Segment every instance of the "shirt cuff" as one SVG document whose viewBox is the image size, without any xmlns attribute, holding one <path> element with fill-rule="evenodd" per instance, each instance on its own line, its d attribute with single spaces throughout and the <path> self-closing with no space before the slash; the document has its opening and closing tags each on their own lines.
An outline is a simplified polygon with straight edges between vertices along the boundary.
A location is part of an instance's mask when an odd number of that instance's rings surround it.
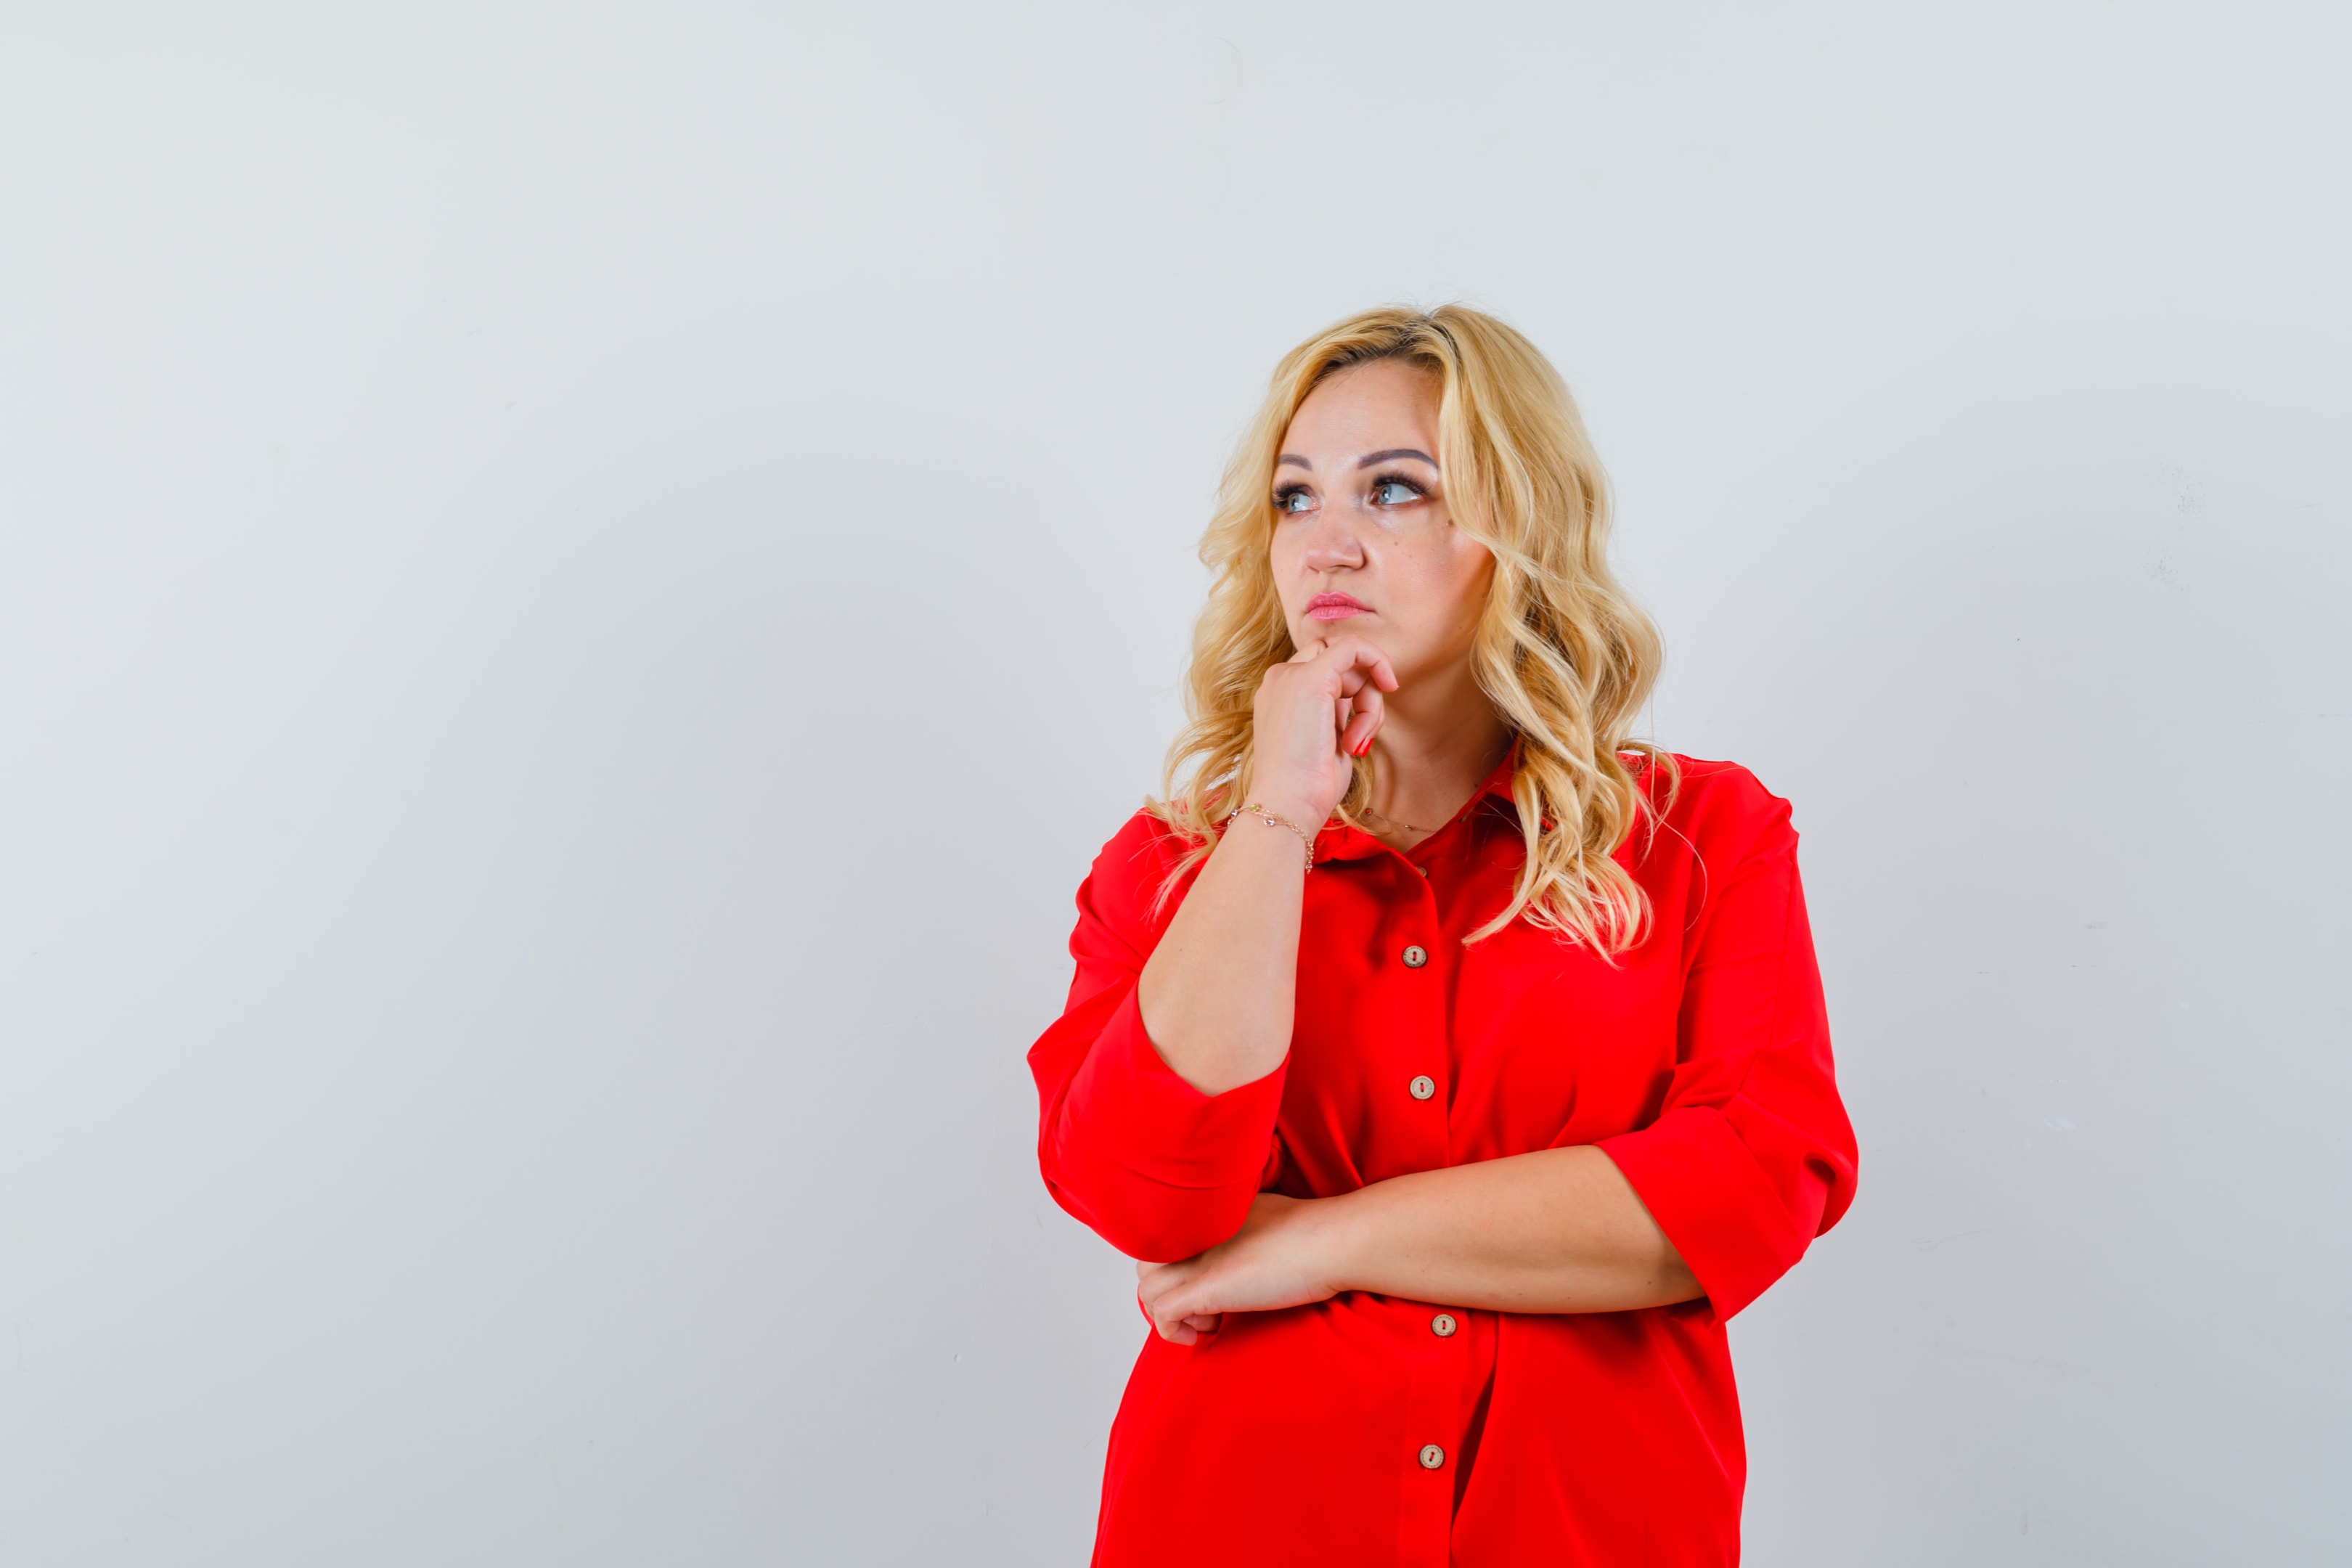
<svg viewBox="0 0 2352 1568">
<path fill-rule="evenodd" d="M 1088 1130 L 1119 1165 L 1145 1180 L 1174 1188 L 1257 1190 L 1267 1159 L 1285 1079 L 1286 1060 L 1263 1078 L 1213 1096 L 1202 1093 L 1170 1068 L 1144 1029 L 1137 991 L 1131 990 L 1101 1033 L 1072 1081 L 1067 1110 L 1073 1123 Z"/>
<path fill-rule="evenodd" d="M 1648 1127 L 1602 1141 L 1597 1145 L 1612 1158 L 1702 1288 L 1717 1321 L 1727 1320 L 1750 1303 L 1801 1258 L 1816 1227 L 1795 1217 L 1780 1189 L 1721 1108 L 1692 1105 L 1669 1111 Z"/>
</svg>

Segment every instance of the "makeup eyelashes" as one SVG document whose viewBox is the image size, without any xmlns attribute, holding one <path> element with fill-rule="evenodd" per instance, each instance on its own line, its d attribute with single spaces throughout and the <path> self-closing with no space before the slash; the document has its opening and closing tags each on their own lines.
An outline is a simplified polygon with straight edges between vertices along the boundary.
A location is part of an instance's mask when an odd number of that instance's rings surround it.
<svg viewBox="0 0 2352 1568">
<path fill-rule="evenodd" d="M 1367 491 L 1376 494 L 1387 486 L 1395 485 L 1409 490 L 1412 500 L 1429 500 L 1430 489 L 1420 480 L 1402 472 L 1383 471 L 1375 473 L 1368 481 Z M 1292 499 L 1310 493 L 1307 486 L 1297 482 L 1281 485 L 1274 491 L 1272 500 L 1275 510 L 1279 513 L 1293 514 Z M 1411 503 L 1406 501 L 1374 503 L 1391 508 Z"/>
</svg>

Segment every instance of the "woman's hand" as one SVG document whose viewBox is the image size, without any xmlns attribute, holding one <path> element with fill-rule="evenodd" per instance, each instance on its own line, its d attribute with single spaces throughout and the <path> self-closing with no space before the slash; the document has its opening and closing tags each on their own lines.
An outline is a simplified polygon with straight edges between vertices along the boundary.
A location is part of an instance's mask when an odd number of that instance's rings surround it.
<svg viewBox="0 0 2352 1568">
<path fill-rule="evenodd" d="M 1151 1043 L 1171 1070 L 1205 1095 L 1217 1095 L 1265 1077 L 1284 1061 L 1295 1030 L 1305 858 L 1286 832 L 1268 833 L 1258 828 L 1222 836 L 1143 967 L 1138 987 L 1139 1011 Z M 1248 795 L 1230 805 L 1255 805 L 1312 840 L 1352 782 L 1352 765 L 1340 742 L 1367 744 L 1382 718 L 1381 693 L 1398 684 L 1385 657 L 1360 637 L 1309 647 L 1265 673 L 1255 700 L 1255 743 Z"/>
<path fill-rule="evenodd" d="M 1268 1310 L 1327 1300 L 1338 1292 L 1327 1256 L 1329 1228 L 1322 1214 L 1328 1200 L 1301 1200 L 1264 1192 L 1256 1197 L 1243 1228 L 1231 1239 L 1192 1258 L 1168 1264 L 1138 1263 L 1138 1298 L 1160 1336 L 1173 1342 L 1191 1346 L 1204 1334 L 1216 1332 L 1224 1311 Z"/>
<path fill-rule="evenodd" d="M 1267 669 L 1254 704 L 1252 798 L 1311 833 L 1325 821 L 1345 795 L 1352 779 L 1352 758 L 1367 752 L 1384 718 L 1381 693 L 1397 689 L 1398 681 L 1386 657 L 1359 637 L 1344 636 L 1300 647 L 1291 660 Z"/>
</svg>

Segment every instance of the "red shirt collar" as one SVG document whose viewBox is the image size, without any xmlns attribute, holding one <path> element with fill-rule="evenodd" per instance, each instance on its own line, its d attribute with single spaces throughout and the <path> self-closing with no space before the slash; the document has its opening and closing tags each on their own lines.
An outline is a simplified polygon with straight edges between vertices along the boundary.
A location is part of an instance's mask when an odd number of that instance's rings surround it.
<svg viewBox="0 0 2352 1568">
<path fill-rule="evenodd" d="M 1318 863 L 1338 859 L 1353 859 L 1389 851 L 1388 847 L 1369 833 L 1334 822 L 1326 825 L 1317 840 L 1315 857 Z M 1452 821 L 1460 822 L 1489 797 L 1499 799 L 1506 806 L 1513 806 L 1512 786 L 1518 759 L 1518 747 L 1516 738 L 1502 758 Z"/>
<path fill-rule="evenodd" d="M 1316 840 L 1316 861 L 1360 858 L 1388 848 L 1370 834 L 1333 822 L 1327 824 Z M 1520 752 L 1517 738 L 1454 820 L 1460 821 L 1490 797 L 1506 807 L 1517 811 L 1512 790 Z M 1651 764 L 1648 756 L 1621 753 L 1646 790 L 1648 782 L 1641 777 Z M 1629 858 L 1633 837 L 1631 833 L 1615 852 L 1622 860 Z"/>
<path fill-rule="evenodd" d="M 1519 751 L 1517 741 L 1515 737 L 1501 760 L 1482 783 L 1474 794 L 1474 801 L 1488 795 L 1496 795 L 1507 803 L 1513 800 L 1512 788 L 1517 764 Z"/>
</svg>

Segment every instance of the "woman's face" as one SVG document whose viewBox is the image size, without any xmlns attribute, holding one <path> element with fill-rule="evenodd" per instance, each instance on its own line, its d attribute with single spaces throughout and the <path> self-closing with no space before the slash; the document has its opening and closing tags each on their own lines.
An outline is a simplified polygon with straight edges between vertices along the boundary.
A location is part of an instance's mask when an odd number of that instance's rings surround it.
<svg viewBox="0 0 2352 1568">
<path fill-rule="evenodd" d="M 1422 677 L 1467 659 L 1492 572 L 1491 552 L 1451 523 L 1437 463 L 1438 384 L 1429 373 L 1398 361 L 1376 361 L 1332 374 L 1317 387 L 1297 410 L 1284 438 L 1275 478 L 1271 563 L 1292 638 L 1300 647 L 1339 635 L 1360 636 L 1387 656 L 1404 691 Z"/>
</svg>

